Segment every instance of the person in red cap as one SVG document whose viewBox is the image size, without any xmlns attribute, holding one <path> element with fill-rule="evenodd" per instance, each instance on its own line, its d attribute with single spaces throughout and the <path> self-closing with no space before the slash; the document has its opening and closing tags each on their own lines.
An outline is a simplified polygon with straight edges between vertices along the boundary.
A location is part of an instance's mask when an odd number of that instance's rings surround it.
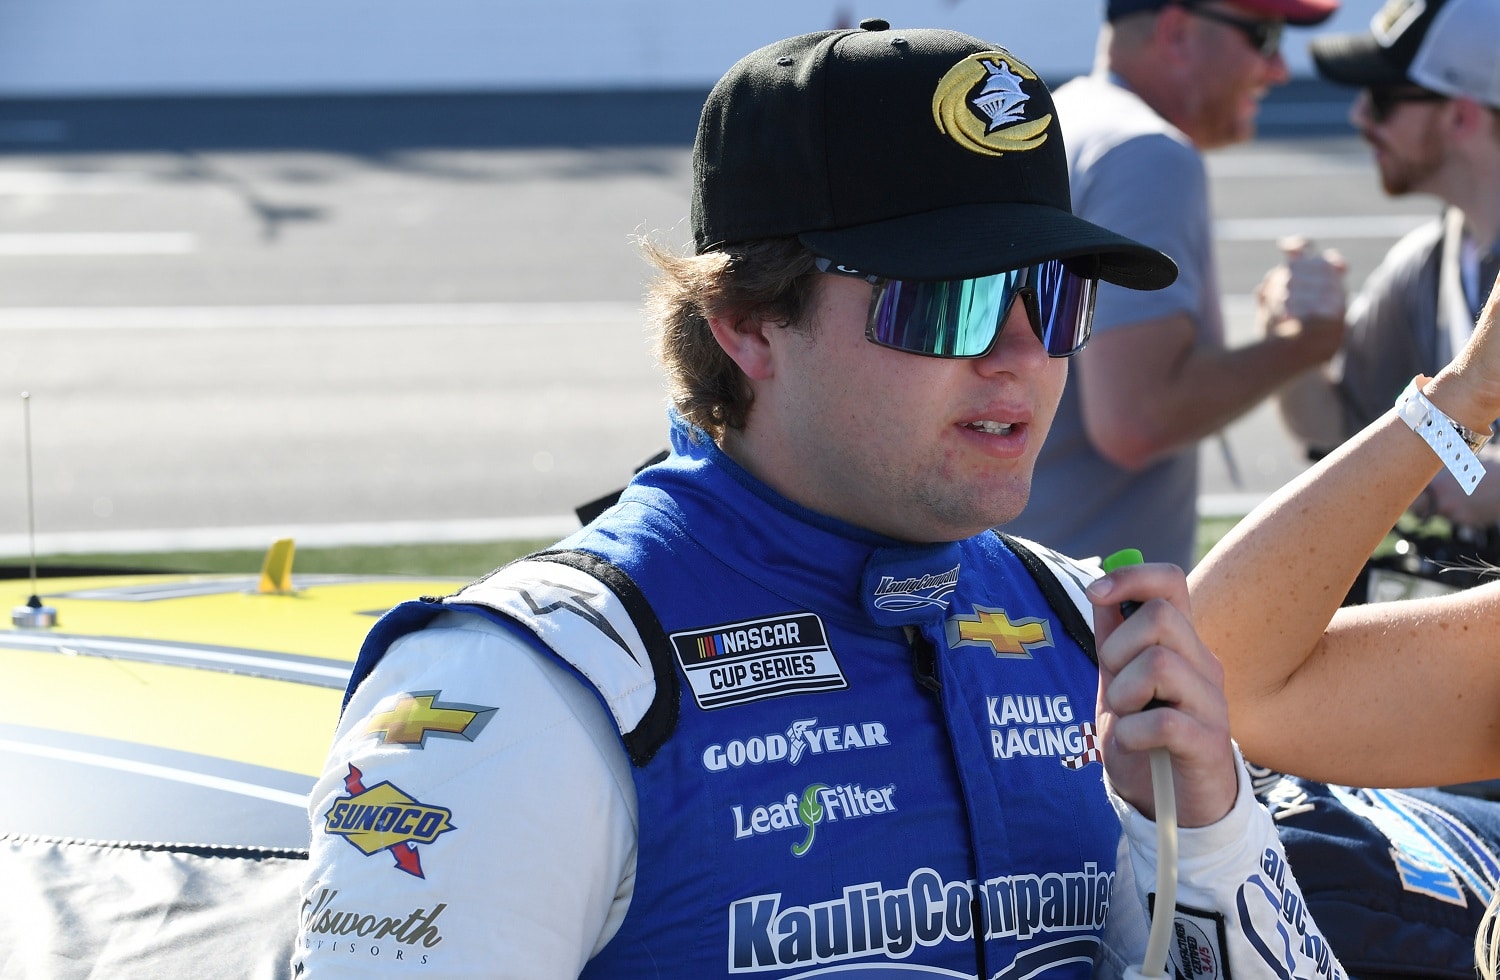
<svg viewBox="0 0 1500 980">
<path fill-rule="evenodd" d="M 1388 195 L 1428 194 L 1444 204 L 1444 213 L 1414 230 L 1393 246 L 1350 305 L 1342 351 L 1323 371 L 1311 371 L 1278 394 L 1283 418 L 1316 459 L 1381 415 L 1414 374 L 1434 374 L 1468 339 L 1483 301 L 1500 270 L 1500 26 L 1500 0 L 1391 0 L 1377 14 L 1368 33 L 1320 37 L 1310 48 L 1319 74 L 1334 82 L 1359 88 L 1349 118 L 1373 151 L 1382 186 Z M 1500 480 L 1489 481 L 1470 497 L 1442 473 L 1412 506 L 1419 517 L 1437 514 L 1462 527 L 1455 553 L 1494 562 L 1500 555 Z M 1273 310 L 1296 304 L 1306 291 L 1303 276 L 1313 264 L 1302 255 L 1269 272 L 1262 290 L 1262 304 Z M 1500 464 L 1500 453 L 1493 445 L 1480 448 L 1480 458 L 1490 470 Z"/>
<path fill-rule="evenodd" d="M 1279 45 L 1285 24 L 1316 25 L 1336 10 L 1338 0 L 1110 0 L 1095 73 L 1061 86 L 1055 96 L 1065 139 L 1075 213 L 1157 247 L 1178 261 L 1180 278 L 1168 289 L 1147 293 L 1100 286 L 1093 340 L 1075 361 L 1053 430 L 1039 460 L 1032 499 L 1022 516 L 1004 529 L 1078 555 L 1104 554 L 1133 545 L 1152 558 L 1191 567 L 1195 554 L 1198 483 L 1197 444 L 1258 404 L 1286 380 L 1332 356 L 1341 338 L 1341 316 L 1287 325 L 1265 340 L 1232 349 L 1225 344 L 1203 152 L 1251 139 L 1261 96 L 1288 78 Z"/>
</svg>

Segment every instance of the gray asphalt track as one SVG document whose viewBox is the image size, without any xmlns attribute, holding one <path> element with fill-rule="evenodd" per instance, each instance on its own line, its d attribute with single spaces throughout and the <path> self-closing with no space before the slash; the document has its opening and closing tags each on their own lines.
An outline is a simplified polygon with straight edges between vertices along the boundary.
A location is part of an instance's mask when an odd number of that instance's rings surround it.
<svg viewBox="0 0 1500 980">
<path fill-rule="evenodd" d="M 646 233 L 673 244 L 685 240 L 692 113 L 702 93 L 663 93 L 654 98 L 513 97 L 467 100 L 223 100 L 123 103 L 8 103 L 0 113 L 0 556 L 24 551 L 26 526 L 20 392 L 30 391 L 37 530 L 42 551 L 262 543 L 271 533 L 295 532 L 304 543 L 556 533 L 568 529 L 572 507 L 614 487 L 664 442 L 664 397 L 637 311 L 645 270 L 631 239 Z M 1356 285 L 1400 233 L 1436 209 L 1432 200 L 1386 201 L 1366 153 L 1342 123 L 1344 93 L 1304 86 L 1267 105 L 1262 139 L 1211 157 L 1223 289 L 1232 338 L 1249 337 L 1248 296 L 1285 234 L 1303 231 L 1347 254 Z M 1205 508 L 1235 512 L 1296 473 L 1303 464 L 1268 407 L 1226 431 L 1239 481 L 1214 443 L 1204 453 Z M 558 116 L 598 118 L 587 144 L 549 136 Z"/>
</svg>

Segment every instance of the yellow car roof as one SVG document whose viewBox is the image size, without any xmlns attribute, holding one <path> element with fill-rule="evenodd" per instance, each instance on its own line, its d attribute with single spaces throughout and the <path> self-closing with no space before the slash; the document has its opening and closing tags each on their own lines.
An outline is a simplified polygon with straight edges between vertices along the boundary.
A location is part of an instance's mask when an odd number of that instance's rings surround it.
<svg viewBox="0 0 1500 980">
<path fill-rule="evenodd" d="M 29 791 L 0 803 L 0 833 L 306 848 L 308 837 L 306 801 L 336 723 L 344 686 L 366 631 L 387 608 L 422 595 L 451 593 L 464 583 L 459 579 L 300 575 L 286 592 L 260 592 L 258 577 L 225 575 L 133 575 L 39 579 L 39 599 L 57 612 L 57 626 L 32 630 L 0 622 L 0 677 L 9 696 L 0 720 L 0 776 Z M 7 579 L 0 589 L 18 607 L 30 599 L 30 583 Z"/>
</svg>

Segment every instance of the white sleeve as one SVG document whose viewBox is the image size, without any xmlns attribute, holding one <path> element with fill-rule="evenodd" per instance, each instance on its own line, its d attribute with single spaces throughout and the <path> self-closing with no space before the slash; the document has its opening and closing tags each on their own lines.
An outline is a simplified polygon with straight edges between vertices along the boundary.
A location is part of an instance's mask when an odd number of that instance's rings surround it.
<svg viewBox="0 0 1500 980">
<path fill-rule="evenodd" d="M 1129 967 L 1140 967 L 1147 945 L 1150 925 L 1143 902 L 1138 900 L 1135 876 L 1127 838 L 1122 833 L 1117 852 L 1116 876 L 1111 888 L 1111 898 L 1100 949 L 1095 961 L 1092 975 L 1095 980 L 1121 980 Z"/>
<path fill-rule="evenodd" d="M 1309 913 L 1268 812 L 1254 797 L 1247 772 L 1236 748 L 1239 789 L 1234 807 L 1217 824 L 1178 831 L 1179 867 L 1175 935 L 1169 946 L 1169 958 L 1179 975 L 1212 980 L 1300 977 L 1342 980 L 1347 976 Z M 1124 829 L 1123 852 L 1112 898 L 1105 944 L 1132 966 L 1140 966 L 1146 942 L 1148 894 L 1154 891 L 1157 853 L 1155 825 L 1111 791 L 1110 795 Z M 1109 935 L 1117 912 L 1122 914 L 1122 931 L 1113 938 Z M 1124 887 L 1133 883 L 1136 902 Z"/>
<path fill-rule="evenodd" d="M 636 801 L 630 766 L 613 722 L 597 698 L 565 669 L 482 616 L 448 612 L 426 629 L 398 640 L 357 690 L 339 723 L 324 771 L 309 798 L 312 838 L 308 873 L 304 882 L 295 968 L 314 978 L 375 976 L 575 978 L 591 956 L 613 937 L 631 899 L 636 865 Z"/>
</svg>

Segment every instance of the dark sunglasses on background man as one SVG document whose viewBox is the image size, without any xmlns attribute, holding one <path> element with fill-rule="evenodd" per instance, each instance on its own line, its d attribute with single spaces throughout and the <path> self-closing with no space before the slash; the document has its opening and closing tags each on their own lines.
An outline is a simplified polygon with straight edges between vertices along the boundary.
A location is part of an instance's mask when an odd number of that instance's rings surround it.
<svg viewBox="0 0 1500 980">
<path fill-rule="evenodd" d="M 1416 86 L 1378 86 L 1362 89 L 1362 97 L 1366 100 L 1371 120 L 1377 123 L 1383 123 L 1390 118 L 1399 104 L 1406 102 L 1427 102 L 1448 100 L 1449 96 Z"/>
<path fill-rule="evenodd" d="M 992 275 L 960 280 L 912 281 L 873 276 L 821 256 L 814 261 L 820 272 L 862 279 L 874 286 L 866 328 L 866 338 L 877 345 L 926 356 L 948 358 L 978 358 L 992 351 L 1016 298 L 1021 298 L 1035 334 L 1051 357 L 1067 357 L 1082 348 L 1090 336 L 1097 281 L 1094 271 L 1098 261 L 1092 257 L 1047 261 Z"/>
<path fill-rule="evenodd" d="M 1279 51 L 1285 22 L 1278 19 L 1259 20 L 1239 17 L 1221 10 L 1201 6 L 1194 0 L 1180 0 L 1178 5 L 1191 14 L 1229 26 L 1239 31 L 1262 57 L 1271 58 Z"/>
</svg>

